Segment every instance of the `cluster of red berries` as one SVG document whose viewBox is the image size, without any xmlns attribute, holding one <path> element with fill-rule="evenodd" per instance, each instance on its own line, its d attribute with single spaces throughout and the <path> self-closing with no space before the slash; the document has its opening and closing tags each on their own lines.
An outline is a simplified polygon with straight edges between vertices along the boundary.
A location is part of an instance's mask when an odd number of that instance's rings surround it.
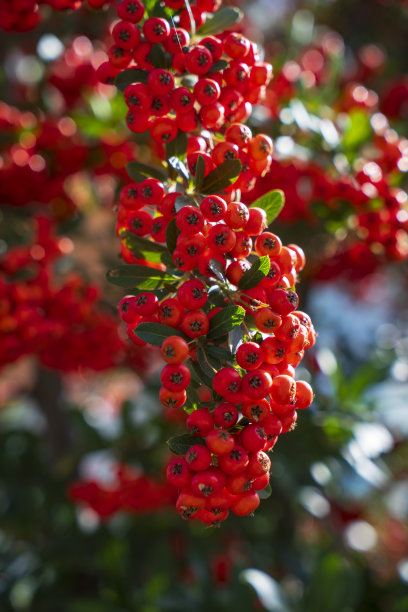
<svg viewBox="0 0 408 612">
<path fill-rule="evenodd" d="M 0 29 L 10 32 L 23 32 L 31 30 L 37 26 L 41 19 L 40 8 L 41 5 L 47 5 L 58 11 L 67 10 L 78 10 L 83 4 L 83 0 L 2 0 L 0 8 Z M 86 0 L 90 8 L 100 8 L 113 0 Z"/>
<path fill-rule="evenodd" d="M 135 514 L 151 513 L 171 505 L 174 500 L 174 489 L 168 485 L 159 483 L 143 473 L 136 472 L 126 465 L 119 464 L 115 471 L 113 482 L 107 484 L 92 480 L 85 479 L 72 483 L 68 490 L 68 495 L 73 504 L 85 504 L 93 510 L 103 521 L 120 512 L 125 512 Z"/>
<path fill-rule="evenodd" d="M 110 368 L 125 360 L 126 347 L 118 335 L 117 322 L 111 314 L 97 305 L 99 291 L 95 286 L 89 285 L 78 275 L 70 275 L 62 284 L 55 281 L 54 263 L 67 251 L 68 238 L 57 238 L 53 233 L 50 221 L 44 217 L 36 217 L 36 235 L 32 244 L 12 248 L 0 258 L 0 337 L 1 347 L 0 368 L 24 355 L 36 354 L 45 365 L 61 371 L 71 371 L 80 368 L 99 370 Z M 87 345 L 87 351 L 82 350 Z"/>
</svg>

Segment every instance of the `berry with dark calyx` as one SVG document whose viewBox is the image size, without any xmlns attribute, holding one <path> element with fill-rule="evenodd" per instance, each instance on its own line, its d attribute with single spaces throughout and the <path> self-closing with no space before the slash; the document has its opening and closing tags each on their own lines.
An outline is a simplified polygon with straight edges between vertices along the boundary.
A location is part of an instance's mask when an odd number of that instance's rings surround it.
<svg viewBox="0 0 408 612">
<path fill-rule="evenodd" d="M 235 443 L 234 438 L 226 430 L 222 429 L 215 429 L 206 436 L 206 443 L 211 452 L 217 455 L 225 455 L 229 453 L 234 447 Z"/>
<path fill-rule="evenodd" d="M 207 409 L 201 408 L 192 412 L 188 417 L 186 423 L 187 427 L 193 435 L 204 437 L 214 428 L 214 421 L 212 415 Z"/>
<path fill-rule="evenodd" d="M 164 367 L 161 373 L 161 377 L 160 377 L 162 385 L 167 389 L 171 391 L 181 391 L 187 388 L 190 383 L 191 377 L 190 372 L 186 365 L 182 364 L 169 364 Z"/>
<path fill-rule="evenodd" d="M 199 444 L 197 444 L 190 447 L 186 454 L 186 460 L 189 467 L 192 471 L 198 472 L 206 470 L 210 467 L 212 459 L 211 453 L 206 446 Z"/>
<path fill-rule="evenodd" d="M 214 421 L 217 426 L 221 428 L 227 429 L 234 426 L 238 420 L 238 410 L 233 404 L 229 403 L 223 403 L 217 405 L 214 411 L 213 415 Z"/>
<path fill-rule="evenodd" d="M 238 365 L 247 370 L 257 369 L 261 364 L 264 360 L 262 351 L 261 347 L 257 344 L 253 342 L 245 342 L 240 345 L 237 351 L 236 356 L 237 361 Z"/>
<path fill-rule="evenodd" d="M 172 460 L 167 467 L 166 473 L 168 482 L 173 485 L 180 489 L 185 488 L 190 484 L 193 474 L 189 467 L 187 462 L 184 457 L 180 457 Z"/>
<path fill-rule="evenodd" d="M 178 364 L 183 362 L 188 357 L 189 351 L 189 347 L 185 340 L 179 336 L 170 336 L 164 340 L 161 349 L 161 353 L 164 359 L 167 363 L 174 364 Z"/>
<path fill-rule="evenodd" d="M 177 297 L 181 305 L 188 310 L 199 310 L 207 303 L 207 292 L 202 282 L 194 279 L 185 282 L 178 290 Z"/>
</svg>

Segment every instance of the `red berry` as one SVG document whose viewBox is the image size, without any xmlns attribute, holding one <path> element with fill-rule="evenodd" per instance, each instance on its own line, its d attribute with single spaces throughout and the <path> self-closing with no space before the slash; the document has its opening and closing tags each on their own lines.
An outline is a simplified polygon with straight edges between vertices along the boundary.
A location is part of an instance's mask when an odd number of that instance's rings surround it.
<svg viewBox="0 0 408 612">
<path fill-rule="evenodd" d="M 189 384 L 191 379 L 191 375 L 189 369 L 182 363 L 180 364 L 169 364 L 164 367 L 161 373 L 160 377 L 162 385 L 166 388 L 171 391 L 181 391 L 187 388 Z"/>
<path fill-rule="evenodd" d="M 197 444 L 190 447 L 186 454 L 186 460 L 189 466 L 189 468 L 197 472 L 201 471 L 206 470 L 210 467 L 212 459 L 211 454 L 207 447 L 201 444 Z"/>
</svg>

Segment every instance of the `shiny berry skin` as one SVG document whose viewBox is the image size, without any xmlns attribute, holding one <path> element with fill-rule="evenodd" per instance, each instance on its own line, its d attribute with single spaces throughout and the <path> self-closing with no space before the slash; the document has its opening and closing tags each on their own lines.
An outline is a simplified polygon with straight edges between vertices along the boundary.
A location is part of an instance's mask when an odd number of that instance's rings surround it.
<svg viewBox="0 0 408 612">
<path fill-rule="evenodd" d="M 296 391 L 295 395 L 296 409 L 304 409 L 308 408 L 311 404 L 313 400 L 314 396 L 312 387 L 306 382 L 301 380 L 296 382 Z"/>
<path fill-rule="evenodd" d="M 248 261 L 244 259 L 240 259 L 232 262 L 226 269 L 226 275 L 228 279 L 232 284 L 237 285 L 245 272 L 250 269 L 250 265 Z"/>
<path fill-rule="evenodd" d="M 213 61 L 214 62 L 218 61 L 221 57 L 223 52 L 222 41 L 214 36 L 207 36 L 200 41 L 200 45 L 204 46 L 210 51 Z"/>
<path fill-rule="evenodd" d="M 136 111 L 136 113 L 130 109 L 126 116 L 126 122 L 128 129 L 134 133 L 142 133 L 148 130 L 150 124 L 150 120 L 147 115 L 141 114 Z"/>
<path fill-rule="evenodd" d="M 198 264 L 198 268 L 200 273 L 208 277 L 215 277 L 213 270 L 209 266 L 211 260 L 215 260 L 219 262 L 222 268 L 225 269 L 226 261 L 222 254 L 218 253 L 211 249 L 207 249 L 199 258 Z"/>
<path fill-rule="evenodd" d="M 181 517 L 186 520 L 193 518 L 198 512 L 204 508 L 205 504 L 205 498 L 201 496 L 196 495 L 187 490 L 181 492 L 176 502 L 176 508 Z"/>
<path fill-rule="evenodd" d="M 240 440 L 242 445 L 247 451 L 251 453 L 255 453 L 263 449 L 267 440 L 267 435 L 261 425 L 255 424 L 249 424 L 242 429 L 240 436 Z"/>
<path fill-rule="evenodd" d="M 215 374 L 213 381 L 213 387 L 216 393 L 228 399 L 228 395 L 234 394 L 240 391 L 241 385 L 241 377 L 235 369 L 231 367 L 224 367 Z"/>
<path fill-rule="evenodd" d="M 180 364 L 169 364 L 164 367 L 161 373 L 160 379 L 163 386 L 171 391 L 181 391 L 187 388 L 190 383 L 191 379 L 191 375 L 189 369 L 182 363 Z"/>
<path fill-rule="evenodd" d="M 281 324 L 281 317 L 270 308 L 264 307 L 266 308 L 261 308 L 256 311 L 254 316 L 255 320 L 255 324 L 258 330 L 265 333 L 271 333 L 275 331 Z"/>
<path fill-rule="evenodd" d="M 201 437 L 205 437 L 209 432 L 213 430 L 214 426 L 214 422 L 213 418 L 211 414 L 206 408 L 200 408 L 188 415 L 186 423 L 187 427 L 193 435 Z"/>
<path fill-rule="evenodd" d="M 289 314 L 282 318 L 282 322 L 281 325 L 275 333 L 276 338 L 284 342 L 288 342 L 293 339 L 298 335 L 300 330 L 301 324 L 298 318 L 292 314 Z"/>
<path fill-rule="evenodd" d="M 239 123 L 233 123 L 226 129 L 225 135 L 226 141 L 236 144 L 240 148 L 246 147 L 249 141 L 252 137 L 252 133 L 249 127 L 243 124 Z"/>
<path fill-rule="evenodd" d="M 157 205 L 157 209 L 159 213 L 166 217 L 170 218 L 175 217 L 176 213 L 175 204 L 176 198 L 181 194 L 177 192 L 173 192 L 175 193 L 170 193 L 166 194 L 159 204 Z"/>
<path fill-rule="evenodd" d="M 242 383 L 242 392 L 248 397 L 252 399 L 261 399 L 267 396 L 271 388 L 272 382 L 271 376 L 265 371 L 259 369 L 257 370 L 253 370 L 244 376 Z"/>
<path fill-rule="evenodd" d="M 123 206 L 128 209 L 133 210 L 137 210 L 141 208 L 144 204 L 139 199 L 139 187 L 137 183 L 130 183 L 124 187 L 121 191 L 120 196 L 120 201 Z"/>
<path fill-rule="evenodd" d="M 193 132 L 199 127 L 198 114 L 194 109 L 187 112 L 181 114 L 179 113 L 177 114 L 176 119 L 177 125 L 179 130 L 183 131 L 188 133 Z"/>
<path fill-rule="evenodd" d="M 227 478 L 226 487 L 229 493 L 233 495 L 238 495 L 252 490 L 252 485 L 254 478 L 252 475 L 248 474 L 247 469 L 239 474 L 231 475 Z"/>
<path fill-rule="evenodd" d="M 276 312 L 282 316 L 287 315 L 292 312 L 296 309 L 299 303 L 299 299 L 297 294 L 293 290 L 278 289 L 274 289 L 271 293 L 269 297 L 269 303 L 272 309 Z"/>
<path fill-rule="evenodd" d="M 236 236 L 236 242 L 234 248 L 230 251 L 229 256 L 236 259 L 244 259 L 249 256 L 252 250 L 253 245 L 252 240 L 249 235 L 246 231 L 241 230 L 235 232 Z"/>
<path fill-rule="evenodd" d="M 172 74 L 168 71 L 160 68 L 158 68 L 149 73 L 148 80 L 148 87 L 155 93 L 161 95 L 165 95 L 169 93 L 173 90 L 174 86 L 174 78 Z"/>
<path fill-rule="evenodd" d="M 222 429 L 213 429 L 206 437 L 206 442 L 207 446 L 211 452 L 219 456 L 228 454 L 234 447 L 235 443 L 234 438 L 226 430 Z"/>
<path fill-rule="evenodd" d="M 146 178 L 140 183 L 139 188 L 139 197 L 143 204 L 148 205 L 157 205 L 163 198 L 165 194 L 164 188 L 161 182 L 154 178 Z"/>
<path fill-rule="evenodd" d="M 279 340 L 275 337 L 269 337 L 264 340 L 262 344 L 262 348 L 264 357 L 266 363 L 273 365 L 278 364 L 284 360 L 287 350 L 287 344 Z"/>
<path fill-rule="evenodd" d="M 201 75 L 206 74 L 211 67 L 213 63 L 212 56 L 209 50 L 205 47 L 201 45 L 197 45 L 187 54 L 186 61 L 186 65 L 187 71 L 192 74 Z"/>
<path fill-rule="evenodd" d="M 191 236 L 187 236 L 180 234 L 177 240 L 177 249 L 179 249 L 181 253 L 188 255 L 190 257 L 197 257 L 203 253 L 206 245 L 204 236 L 200 232 Z"/>
<path fill-rule="evenodd" d="M 166 387 L 161 387 L 159 394 L 159 399 L 162 404 L 168 408 L 173 409 L 179 408 L 183 406 L 187 399 L 187 395 L 185 390 L 174 392 L 176 391 L 171 391 L 165 388 Z"/>
<path fill-rule="evenodd" d="M 199 157 L 204 161 L 204 177 L 208 175 L 212 171 L 213 167 L 213 162 L 211 156 L 205 153 L 200 151 L 196 151 L 187 155 L 187 161 L 188 167 L 191 173 L 195 176 L 196 174 Z"/>
<path fill-rule="evenodd" d="M 245 227 L 247 233 L 252 236 L 256 236 L 260 235 L 267 226 L 267 221 L 266 212 L 260 208 L 254 207 L 249 207 L 249 215 L 247 223 Z"/>
<path fill-rule="evenodd" d="M 254 478 L 252 484 L 252 489 L 255 491 L 260 491 L 264 489 L 269 485 L 270 477 L 269 473 L 266 473 L 262 475 Z"/>
<path fill-rule="evenodd" d="M 241 409 L 243 416 L 247 417 L 252 423 L 261 424 L 265 421 L 266 417 L 270 414 L 270 406 L 268 401 L 264 399 L 257 400 L 246 400 L 243 404 Z"/>
<path fill-rule="evenodd" d="M 285 375 L 278 375 L 273 379 L 272 383 L 271 392 L 271 396 L 276 403 L 283 404 L 289 404 L 295 402 L 296 387 L 296 383 L 294 379 L 289 376 Z"/>
<path fill-rule="evenodd" d="M 150 233 L 151 228 L 153 219 L 149 213 L 143 210 L 137 211 L 130 211 L 127 220 L 127 225 L 129 230 L 133 233 L 139 236 L 145 236 Z"/>
<path fill-rule="evenodd" d="M 112 35 L 115 43 L 123 48 L 128 50 L 136 48 L 140 41 L 141 37 L 140 30 L 136 27 L 131 22 L 121 21 L 115 25 L 112 31 Z"/>
<path fill-rule="evenodd" d="M 154 44 L 159 43 L 165 41 L 168 37 L 170 33 L 170 27 L 167 20 L 157 17 L 150 17 L 144 22 L 143 27 L 143 33 L 147 41 Z"/>
<path fill-rule="evenodd" d="M 137 313 L 142 316 L 146 316 L 154 314 L 157 312 L 159 303 L 157 297 L 152 293 L 148 292 L 144 292 L 135 296 L 134 308 Z"/>
<path fill-rule="evenodd" d="M 213 415 L 214 421 L 217 426 L 222 428 L 227 429 L 234 426 L 238 420 L 238 410 L 233 404 L 229 403 L 223 403 L 216 406 Z"/>
<path fill-rule="evenodd" d="M 191 338 L 196 338 L 207 334 L 209 330 L 209 321 L 208 317 L 204 312 L 200 311 L 190 311 L 185 314 L 181 322 L 180 328 L 185 334 Z"/>
<path fill-rule="evenodd" d="M 246 225 L 249 218 L 249 211 L 247 207 L 243 204 L 239 202 L 232 202 L 228 205 L 224 220 L 232 229 L 243 229 Z"/>
<path fill-rule="evenodd" d="M 130 50 L 125 49 L 117 45 L 112 45 L 108 50 L 108 56 L 110 64 L 114 67 L 119 69 L 126 68 L 129 64 L 132 58 L 132 54 Z"/>
<path fill-rule="evenodd" d="M 118 312 L 119 316 L 124 322 L 129 323 L 136 323 L 138 320 L 140 315 L 135 307 L 136 305 L 137 296 L 124 296 L 119 303 L 118 308 Z"/>
<path fill-rule="evenodd" d="M 187 452 L 185 457 L 190 469 L 194 471 L 198 472 L 206 470 L 210 467 L 212 459 L 211 454 L 207 447 L 201 444 L 197 444 L 190 447 Z"/>
<path fill-rule="evenodd" d="M 194 279 L 187 281 L 178 289 L 177 297 L 182 306 L 189 310 L 197 310 L 202 308 L 207 303 L 207 292 L 204 285 L 201 281 Z"/>
<path fill-rule="evenodd" d="M 220 456 L 218 460 L 218 466 L 221 470 L 227 474 L 236 474 L 241 472 L 245 470 L 249 462 L 249 457 L 247 452 L 241 445 L 235 444 L 234 448 L 227 454 Z"/>
<path fill-rule="evenodd" d="M 191 489 L 193 493 L 207 497 L 219 492 L 223 487 L 223 482 L 216 472 L 210 470 L 200 471 L 193 476 L 191 482 Z"/>
<path fill-rule="evenodd" d="M 199 118 L 202 125 L 205 129 L 210 130 L 217 130 L 221 128 L 224 122 L 225 110 L 223 105 L 219 102 L 215 102 L 215 103 L 200 107 Z"/>
<path fill-rule="evenodd" d="M 279 237 L 274 234 L 270 232 L 264 232 L 258 236 L 255 242 L 255 248 L 256 252 L 259 256 L 268 255 L 272 257 L 279 255 L 282 247 L 282 243 Z"/>
<path fill-rule="evenodd" d="M 247 370 L 257 369 L 261 365 L 264 360 L 262 351 L 261 347 L 257 344 L 253 342 L 243 342 L 238 348 L 236 355 L 236 359 L 239 366 Z"/>
<path fill-rule="evenodd" d="M 220 253 L 227 253 L 232 250 L 235 246 L 236 242 L 236 238 L 235 234 L 231 228 L 226 225 L 222 224 L 218 224 L 211 227 L 208 233 L 207 239 L 207 243 L 210 249 L 214 250 Z"/>
<path fill-rule="evenodd" d="M 189 33 L 185 29 L 181 28 L 171 28 L 168 38 L 164 41 L 163 45 L 167 51 L 174 55 L 180 51 L 180 47 L 188 47 L 190 40 Z M 184 0 L 183 0 L 181 6 L 184 7 Z"/>
<path fill-rule="evenodd" d="M 257 452 L 249 455 L 249 461 L 247 469 L 247 472 L 254 477 L 261 476 L 265 474 L 269 474 L 271 466 L 271 461 L 269 457 L 266 453 L 262 451 Z"/>
<path fill-rule="evenodd" d="M 190 111 L 194 108 L 194 96 L 187 87 L 178 87 L 172 91 L 171 96 L 171 104 L 173 108 L 177 114 L 182 114 L 186 113 Z"/>
<path fill-rule="evenodd" d="M 234 497 L 231 503 L 231 509 L 234 514 L 238 516 L 246 516 L 253 513 L 256 510 L 260 503 L 260 498 L 256 492 L 250 492 Z"/>
<path fill-rule="evenodd" d="M 272 65 L 268 63 L 264 62 L 260 62 L 251 67 L 250 74 L 250 80 L 253 85 L 259 86 L 268 85 L 272 77 Z"/>
<path fill-rule="evenodd" d="M 156 117 L 151 123 L 149 127 L 150 133 L 154 141 L 164 144 L 168 143 L 175 139 L 177 135 L 178 131 L 177 123 L 173 118 L 169 117 Z"/>
<path fill-rule="evenodd" d="M 117 7 L 117 14 L 120 19 L 129 21 L 133 23 L 137 23 L 141 20 L 144 15 L 145 8 L 140 0 L 122 0 Z"/>
<path fill-rule="evenodd" d="M 202 105 L 208 105 L 212 104 L 217 101 L 220 96 L 221 92 L 221 88 L 217 82 L 211 79 L 207 78 L 202 78 L 197 81 L 194 87 L 194 95 L 198 103 Z"/>
<path fill-rule="evenodd" d="M 200 209 L 205 218 L 209 221 L 215 223 L 223 219 L 227 210 L 227 205 L 224 199 L 219 196 L 215 195 L 211 195 L 203 199 L 200 205 Z"/>
<path fill-rule="evenodd" d="M 264 134 L 258 134 L 248 142 L 248 153 L 251 158 L 257 160 L 261 160 L 272 154 L 273 149 L 273 145 L 272 141 L 270 137 Z"/>
<path fill-rule="evenodd" d="M 167 467 L 166 472 L 167 479 L 169 483 L 181 489 L 186 487 L 190 484 L 193 474 L 189 468 L 188 464 L 184 457 L 180 457 L 172 460 Z"/>
<path fill-rule="evenodd" d="M 204 218 L 200 210 L 193 206 L 185 206 L 180 209 L 176 216 L 176 222 L 177 226 L 181 232 L 187 235 L 192 235 L 202 231 L 204 224 Z"/>
<path fill-rule="evenodd" d="M 167 363 L 174 364 L 178 364 L 183 362 L 188 357 L 189 353 L 189 347 L 185 340 L 179 336 L 170 336 L 164 340 L 161 349 L 161 353 L 163 358 Z"/>
<path fill-rule="evenodd" d="M 160 303 L 158 310 L 158 319 L 161 324 L 168 325 L 172 327 L 177 327 L 181 322 L 184 313 L 184 309 L 177 299 L 173 298 L 169 298 Z"/>
<path fill-rule="evenodd" d="M 238 146 L 229 142 L 225 141 L 217 144 L 214 148 L 211 155 L 214 162 L 215 166 L 219 166 L 226 161 L 232 159 L 239 159 L 239 150 Z"/>
<path fill-rule="evenodd" d="M 230 57 L 234 59 L 240 59 L 246 56 L 250 49 L 250 41 L 246 38 L 240 34 L 234 32 L 230 32 L 227 36 L 224 41 L 223 45 L 224 53 Z"/>
</svg>

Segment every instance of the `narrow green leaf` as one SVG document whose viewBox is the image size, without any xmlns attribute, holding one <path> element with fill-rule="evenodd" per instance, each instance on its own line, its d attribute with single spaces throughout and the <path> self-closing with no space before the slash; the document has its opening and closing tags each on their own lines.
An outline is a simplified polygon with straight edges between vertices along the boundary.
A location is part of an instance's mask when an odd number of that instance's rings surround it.
<svg viewBox="0 0 408 612">
<path fill-rule="evenodd" d="M 228 350 L 224 348 L 212 345 L 208 346 L 206 346 L 206 353 L 210 356 L 214 357 L 223 361 L 232 361 L 233 357 L 232 353 Z"/>
<path fill-rule="evenodd" d="M 203 384 L 207 386 L 212 387 L 212 377 L 209 376 L 203 371 L 198 362 L 193 361 L 189 359 L 188 365 L 193 379 L 201 385 Z"/>
<path fill-rule="evenodd" d="M 228 62 L 225 60 L 219 60 L 213 64 L 210 69 L 207 73 L 206 76 L 216 73 L 223 70 L 229 66 Z"/>
<path fill-rule="evenodd" d="M 229 333 L 235 327 L 241 324 L 245 316 L 245 310 L 240 306 L 227 306 L 213 317 L 210 322 L 210 328 L 206 338 L 211 339 L 219 337 Z"/>
<path fill-rule="evenodd" d="M 203 184 L 205 168 L 205 163 L 204 159 L 200 154 L 197 159 L 196 167 L 195 180 L 195 185 L 196 191 L 200 192 Z"/>
<path fill-rule="evenodd" d="M 241 278 L 238 284 L 238 288 L 241 290 L 247 290 L 252 288 L 258 285 L 267 275 L 270 269 L 270 259 L 268 255 L 257 258 L 257 259 L 252 265 L 250 269 L 245 272 Z"/>
<path fill-rule="evenodd" d="M 141 83 L 147 84 L 148 76 L 148 72 L 140 69 L 134 68 L 130 68 L 122 71 L 115 77 L 115 85 L 120 91 L 124 91 L 129 84 L 142 82 Z"/>
<path fill-rule="evenodd" d="M 180 233 L 180 231 L 177 226 L 174 217 L 169 223 L 166 229 L 166 241 L 168 249 L 172 255 L 177 245 L 177 239 Z"/>
<path fill-rule="evenodd" d="M 224 162 L 212 171 L 204 178 L 200 191 L 205 194 L 214 194 L 222 192 L 232 184 L 239 175 L 242 168 L 241 160 L 235 159 L 231 159 Z"/>
<path fill-rule="evenodd" d="M 342 139 L 342 144 L 345 150 L 348 151 L 356 149 L 369 139 L 372 133 L 372 129 L 368 115 L 364 109 L 359 108 L 355 108 L 350 111 Z"/>
<path fill-rule="evenodd" d="M 227 282 L 227 279 L 225 275 L 225 271 L 221 264 L 218 260 L 212 259 L 211 259 L 208 265 L 208 266 L 217 278 L 223 282 Z"/>
<path fill-rule="evenodd" d="M 164 52 L 160 44 L 154 44 L 149 54 L 149 59 L 155 68 L 159 68 L 166 69 L 166 60 Z"/>
<path fill-rule="evenodd" d="M 168 440 L 167 443 L 171 452 L 177 455 L 185 455 L 188 451 L 191 446 L 198 444 L 205 445 L 205 440 L 199 437 L 189 434 L 185 434 L 173 437 Z"/>
<path fill-rule="evenodd" d="M 158 270 L 145 266 L 133 264 L 127 265 L 121 265 L 107 272 L 107 280 L 118 286 L 130 288 L 149 289 L 157 289 L 165 285 L 163 283 L 171 283 L 179 278 L 164 271 Z"/>
<path fill-rule="evenodd" d="M 239 325 L 234 328 L 228 335 L 228 341 L 230 348 L 232 354 L 235 355 L 237 350 L 237 349 L 243 340 L 243 332 L 242 325 Z"/>
<path fill-rule="evenodd" d="M 203 372 L 211 379 L 213 379 L 217 371 L 210 363 L 208 358 L 205 353 L 203 347 L 197 347 L 197 352 L 196 350 L 198 362 Z"/>
<path fill-rule="evenodd" d="M 182 195 L 177 196 L 175 202 L 175 208 L 177 212 L 186 206 L 197 206 L 197 205 L 193 199 L 185 195 L 180 194 Z"/>
<path fill-rule="evenodd" d="M 177 336 L 182 337 L 185 341 L 190 339 L 182 332 L 172 327 L 163 324 L 148 322 L 144 323 L 140 323 L 135 329 L 135 332 L 138 337 L 148 343 L 160 347 L 165 339 L 171 336 Z"/>
<path fill-rule="evenodd" d="M 216 34 L 222 32 L 233 25 L 239 22 L 243 18 L 243 13 L 239 9 L 232 7 L 228 7 L 217 11 L 212 15 L 207 13 L 207 21 L 200 29 L 200 35 L 204 36 Z"/>
<path fill-rule="evenodd" d="M 208 289 L 208 301 L 213 305 L 217 307 L 224 307 L 225 305 L 225 298 L 220 287 L 218 285 L 214 285 Z"/>
<path fill-rule="evenodd" d="M 182 158 L 185 154 L 187 149 L 188 138 L 186 133 L 180 130 L 179 129 L 177 136 L 173 140 L 166 144 L 166 159 L 170 159 L 172 157 Z"/>
<path fill-rule="evenodd" d="M 167 251 L 166 247 L 160 244 L 126 231 L 121 234 L 121 238 L 129 239 L 129 244 L 128 248 L 133 248 L 138 250 L 141 252 L 153 253 L 154 252 L 159 253 L 163 253 Z"/>
<path fill-rule="evenodd" d="M 266 499 L 270 497 L 272 493 L 272 489 L 270 484 L 268 484 L 267 487 L 262 490 L 258 491 L 258 496 L 259 494 L 260 499 Z"/>
<path fill-rule="evenodd" d="M 267 217 L 267 224 L 269 225 L 279 214 L 284 206 L 285 198 L 283 191 L 279 190 L 272 190 L 259 198 L 251 204 L 251 207 L 255 207 L 263 209 L 266 213 Z"/>
<path fill-rule="evenodd" d="M 153 166 L 136 161 L 132 161 L 127 164 L 127 170 L 129 177 L 138 182 L 140 181 L 140 175 L 143 178 L 152 177 L 157 179 L 160 181 L 167 181 L 167 174 L 161 167 Z"/>
</svg>

